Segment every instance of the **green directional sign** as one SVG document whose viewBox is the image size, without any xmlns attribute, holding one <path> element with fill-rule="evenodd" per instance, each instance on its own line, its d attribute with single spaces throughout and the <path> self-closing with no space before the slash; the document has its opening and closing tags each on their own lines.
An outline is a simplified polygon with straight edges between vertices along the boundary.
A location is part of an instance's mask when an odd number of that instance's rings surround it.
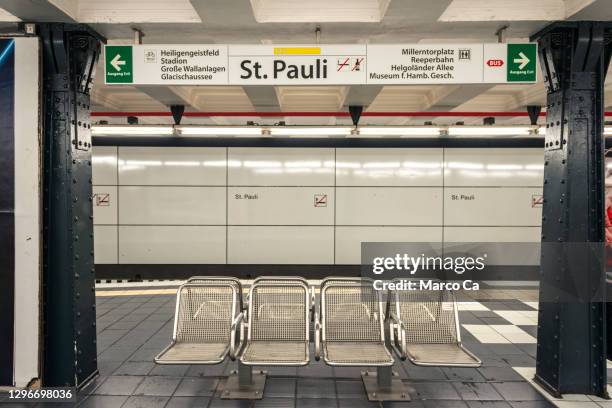
<svg viewBox="0 0 612 408">
<path fill-rule="evenodd" d="M 537 45 L 533 43 L 526 43 L 522 44 L 507 44 L 507 82 L 536 82 L 536 69 Z"/>
<path fill-rule="evenodd" d="M 132 46 L 105 46 L 105 83 L 133 83 L 133 69 Z"/>
</svg>

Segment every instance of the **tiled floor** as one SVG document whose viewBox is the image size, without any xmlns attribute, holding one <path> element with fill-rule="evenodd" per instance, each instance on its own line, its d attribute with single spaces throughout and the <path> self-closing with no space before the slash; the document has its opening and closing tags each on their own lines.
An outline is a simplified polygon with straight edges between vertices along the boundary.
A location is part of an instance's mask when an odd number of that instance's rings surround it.
<svg viewBox="0 0 612 408">
<path fill-rule="evenodd" d="M 155 366 L 152 358 L 170 342 L 175 301 L 175 297 L 155 289 L 136 293 L 119 291 L 98 296 L 98 364 L 100 376 L 79 395 L 80 407 L 128 408 L 133 407 L 198 407 L 205 408 L 228 407 L 337 407 L 358 407 L 466 408 L 470 407 L 535 408 L 554 406 L 525 379 L 525 372 L 535 366 L 535 334 L 537 313 L 531 290 L 495 290 L 497 298 L 486 297 L 476 302 L 460 302 L 460 319 L 463 325 L 462 334 L 464 345 L 483 360 L 481 368 L 454 368 L 418 367 L 408 362 L 396 362 L 395 368 L 409 389 L 412 401 L 407 403 L 368 403 L 360 377 L 360 368 L 330 367 L 313 359 L 307 367 L 268 367 L 269 374 L 264 399 L 256 402 L 220 400 L 218 387 L 220 378 L 228 374 L 236 364 L 230 361 L 214 366 Z M 589 400 L 594 406 L 607 407 L 608 401 Z M 582 407 L 570 404 L 588 401 L 566 401 L 558 406 Z M 512 367 L 521 367 L 518 372 Z"/>
</svg>

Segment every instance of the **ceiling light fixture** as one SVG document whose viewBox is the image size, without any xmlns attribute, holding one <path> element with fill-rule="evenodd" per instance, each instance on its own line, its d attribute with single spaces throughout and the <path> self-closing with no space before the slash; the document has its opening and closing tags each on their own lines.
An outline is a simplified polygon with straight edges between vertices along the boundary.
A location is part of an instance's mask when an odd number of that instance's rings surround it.
<svg viewBox="0 0 612 408">
<path fill-rule="evenodd" d="M 362 136 L 430 136 L 440 136 L 441 128 L 433 126 L 429 127 L 391 127 L 361 127 L 358 133 Z"/>
<path fill-rule="evenodd" d="M 529 126 L 520 127 L 520 126 L 509 127 L 495 126 L 453 126 L 448 128 L 448 135 L 451 136 L 525 136 L 533 134 L 533 128 Z"/>
<path fill-rule="evenodd" d="M 209 126 L 211 127 L 189 126 L 182 126 L 178 128 L 181 135 L 188 136 L 262 136 L 262 128 L 257 126 L 239 127 Z"/>
<path fill-rule="evenodd" d="M 327 127 L 293 127 L 274 127 L 270 128 L 270 134 L 273 136 L 287 136 L 291 137 L 310 136 L 350 136 L 352 128 L 348 127 L 333 126 Z"/>
<path fill-rule="evenodd" d="M 132 125 L 130 126 L 92 126 L 91 131 L 93 136 L 105 135 L 110 136 L 166 136 L 171 135 L 175 132 L 172 126 L 142 126 Z"/>
</svg>

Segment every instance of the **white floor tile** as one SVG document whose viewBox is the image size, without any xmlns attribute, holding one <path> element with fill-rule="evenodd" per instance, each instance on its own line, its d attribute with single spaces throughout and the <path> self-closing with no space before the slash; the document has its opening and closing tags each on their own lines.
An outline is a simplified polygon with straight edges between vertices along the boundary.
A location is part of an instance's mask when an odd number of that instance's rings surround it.
<svg viewBox="0 0 612 408">
<path fill-rule="evenodd" d="M 524 311 L 504 310 L 502 311 L 494 310 L 495 313 L 506 320 L 515 325 L 537 325 L 537 311 Z"/>
<path fill-rule="evenodd" d="M 489 308 L 488 308 L 482 304 L 476 301 L 467 301 L 465 302 L 457 302 L 458 310 L 463 311 L 489 311 Z"/>
<path fill-rule="evenodd" d="M 479 341 L 484 344 L 507 344 L 511 342 L 505 337 L 488 325 L 476 325 L 466 324 L 462 326 L 469 332 Z"/>
<path fill-rule="evenodd" d="M 512 325 L 490 325 L 490 327 L 512 343 L 529 344 L 536 344 L 537 342 L 536 338 L 535 338 L 520 328 L 516 326 Z"/>
</svg>

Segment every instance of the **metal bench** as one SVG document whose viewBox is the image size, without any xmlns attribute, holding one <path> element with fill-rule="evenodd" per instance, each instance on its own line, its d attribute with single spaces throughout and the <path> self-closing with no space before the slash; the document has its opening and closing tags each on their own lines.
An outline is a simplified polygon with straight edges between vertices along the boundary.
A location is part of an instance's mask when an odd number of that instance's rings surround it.
<svg viewBox="0 0 612 408">
<path fill-rule="evenodd" d="M 403 360 L 407 358 L 416 365 L 425 366 L 480 367 L 481 361 L 461 344 L 460 327 L 455 296 L 452 291 L 422 290 L 403 290 L 393 291 L 389 294 L 390 341 L 395 351 Z"/>
<path fill-rule="evenodd" d="M 222 362 L 228 354 L 230 346 L 230 330 L 232 322 L 242 309 L 242 303 L 240 294 L 241 288 L 240 283 L 237 279 L 223 278 L 202 278 L 191 280 L 179 287 L 177 294 L 172 341 L 167 347 L 154 358 L 156 364 L 217 364 Z"/>
<path fill-rule="evenodd" d="M 248 313 L 237 316 L 232 325 L 232 334 L 241 328 L 247 327 L 247 334 L 244 346 L 236 344 L 233 334 L 230 343 L 230 357 L 239 358 L 238 371 L 228 378 L 222 398 L 229 399 L 262 399 L 266 373 L 262 371 L 253 372 L 250 366 L 302 366 L 308 364 L 310 359 L 309 353 L 310 291 L 305 279 L 282 277 L 277 280 L 272 277 L 258 280 L 250 287 Z"/>
<path fill-rule="evenodd" d="M 326 364 L 333 366 L 354 366 L 377 367 L 377 372 L 362 371 L 362 378 L 370 401 L 406 401 L 410 399 L 397 375 L 392 372 L 393 358 L 385 343 L 384 323 L 385 319 L 381 294 L 374 289 L 372 280 L 367 279 L 345 278 L 331 278 L 322 281 L 320 292 L 320 319 L 316 316 L 315 354 L 317 361 L 322 355 Z"/>
</svg>

